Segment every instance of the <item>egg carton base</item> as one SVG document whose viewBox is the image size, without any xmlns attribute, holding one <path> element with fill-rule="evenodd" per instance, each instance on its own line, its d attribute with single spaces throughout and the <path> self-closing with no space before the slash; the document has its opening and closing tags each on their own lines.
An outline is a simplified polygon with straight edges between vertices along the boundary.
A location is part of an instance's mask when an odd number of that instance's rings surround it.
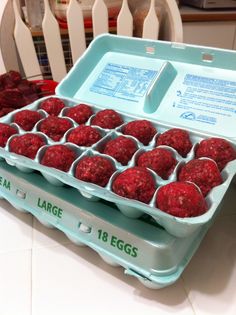
<svg viewBox="0 0 236 315">
<path fill-rule="evenodd" d="M 177 238 L 169 234 L 147 215 L 138 220 L 133 220 L 122 215 L 116 208 L 114 204 L 105 201 L 91 202 L 86 199 L 75 189 L 69 186 L 57 187 L 51 185 L 38 173 L 24 174 L 1 160 L 0 165 L 1 174 L 0 179 L 0 197 L 5 199 L 20 211 L 29 212 L 48 228 L 56 228 L 65 233 L 70 240 L 80 246 L 88 246 L 97 252 L 105 262 L 113 266 L 122 266 L 127 274 L 135 277 L 148 288 L 158 289 L 172 284 L 176 282 L 196 251 L 209 227 L 209 224 L 205 225 L 188 238 Z"/>
</svg>

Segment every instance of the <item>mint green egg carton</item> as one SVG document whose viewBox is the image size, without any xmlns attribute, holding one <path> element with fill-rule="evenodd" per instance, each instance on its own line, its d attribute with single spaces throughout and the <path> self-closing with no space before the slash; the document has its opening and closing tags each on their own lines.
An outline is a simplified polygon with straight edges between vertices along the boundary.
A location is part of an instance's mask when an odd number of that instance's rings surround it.
<svg viewBox="0 0 236 315">
<path fill-rule="evenodd" d="M 146 119 L 152 122 L 159 134 L 174 127 L 188 130 L 193 147 L 186 158 L 180 157 L 176 151 L 170 148 L 178 163 L 172 175 L 167 181 L 160 178 L 150 170 L 156 183 L 156 188 L 176 180 L 176 175 L 180 166 L 194 157 L 194 149 L 201 140 L 213 137 L 226 138 L 236 149 L 236 143 L 234 129 L 236 97 L 236 52 L 197 46 L 116 36 L 106 34 L 98 37 L 92 42 L 86 52 L 77 62 L 68 74 L 57 87 L 55 96 L 63 99 L 68 107 L 81 103 L 85 103 L 91 106 L 95 112 L 107 108 L 116 110 L 123 118 L 124 124 L 130 121 L 140 119 Z M 112 158 L 107 156 L 117 170 L 105 188 L 76 179 L 74 175 L 76 165 L 80 159 L 87 155 L 104 155 L 98 150 L 104 139 L 115 137 L 122 134 L 122 125 L 112 130 L 100 130 L 103 135 L 103 140 L 88 148 L 74 146 L 66 141 L 66 134 L 58 143 L 68 145 L 76 152 L 77 158 L 68 172 L 64 172 L 40 165 L 40 160 L 47 146 L 56 144 L 46 138 L 46 146 L 39 150 L 34 160 L 11 153 L 9 149 L 10 138 L 5 148 L 0 148 L 0 156 L 10 164 L 25 172 L 39 171 L 53 185 L 60 186 L 65 184 L 77 189 L 82 195 L 91 201 L 104 200 L 114 203 L 125 216 L 136 219 L 145 215 L 149 215 L 169 233 L 174 236 L 185 238 L 195 233 L 205 225 L 209 224 L 218 212 L 223 199 L 235 174 L 236 168 L 236 160 L 229 162 L 222 172 L 223 184 L 213 188 L 206 198 L 209 210 L 201 216 L 188 218 L 181 218 L 170 215 L 162 211 L 155 206 L 155 194 L 149 204 L 121 197 L 112 192 L 112 183 L 115 176 L 125 168 Z M 155 136 L 148 145 L 144 146 L 137 141 L 138 152 L 151 149 L 155 146 Z M 25 133 L 12 122 L 14 111 L 0 121 L 10 124 L 18 129 L 19 134 Z M 39 110 L 41 99 L 25 108 Z M 135 162 L 135 155 L 127 166 L 133 166 Z M 32 132 L 40 134 L 37 124 Z M 77 125 L 72 121 L 73 128 Z M 64 116 L 62 111 L 59 116 Z"/>
<path fill-rule="evenodd" d="M 199 246 L 209 227 L 209 224 L 203 226 L 187 238 L 177 238 L 169 234 L 159 225 L 148 217 L 135 220 L 129 218 L 120 213 L 113 204 L 102 200 L 92 203 L 82 196 L 74 187 L 57 187 L 47 182 L 40 174 L 35 172 L 30 174 L 24 173 L 9 165 L 4 161 L 0 161 L 0 199 L 5 199 L 15 207 L 18 211 L 30 213 L 45 226 L 49 228 L 56 228 L 63 232 L 72 242 L 79 246 L 87 246 L 94 250 L 107 263 L 115 267 L 120 266 L 124 268 L 124 273 L 135 278 L 148 288 L 159 289 L 170 285 L 177 281 Z"/>
<path fill-rule="evenodd" d="M 160 41 L 155 41 L 122 37 L 111 35 L 103 35 L 93 41 L 87 52 L 77 63 L 59 85 L 56 90 L 57 94 L 81 102 L 85 102 L 101 108 L 111 108 L 133 119 L 148 119 L 161 131 L 175 127 L 187 130 L 194 145 L 185 162 L 193 158 L 195 145 L 202 139 L 213 137 L 226 138 L 236 149 L 236 134 L 234 129 L 236 114 L 236 78 L 235 74 L 236 66 L 236 52 L 205 47 Z M 149 214 L 172 235 L 179 237 L 186 237 L 211 220 L 219 210 L 223 198 L 236 172 L 236 161 L 231 161 L 222 172 L 223 184 L 214 188 L 206 198 L 210 209 L 203 215 L 192 218 L 180 218 L 169 215 L 153 207 L 147 208 L 144 204 L 123 198 L 118 198 L 113 194 L 109 200 L 113 200 L 125 215 L 137 217 L 144 212 Z M 103 197 L 102 193 L 96 196 Z M 180 161 L 179 156 L 174 156 Z M 172 181 L 176 179 L 173 175 Z M 161 185 L 166 184 L 159 181 Z"/>
</svg>

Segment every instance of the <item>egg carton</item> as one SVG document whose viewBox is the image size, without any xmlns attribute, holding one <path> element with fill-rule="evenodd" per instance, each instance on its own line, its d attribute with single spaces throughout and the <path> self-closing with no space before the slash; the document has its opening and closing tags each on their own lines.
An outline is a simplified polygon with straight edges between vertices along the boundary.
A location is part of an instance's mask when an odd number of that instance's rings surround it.
<svg viewBox="0 0 236 315">
<path fill-rule="evenodd" d="M 235 52 L 204 47 L 148 40 L 134 39 L 119 36 L 103 35 L 95 39 L 86 52 L 77 62 L 68 74 L 57 87 L 55 96 L 63 99 L 68 107 L 81 103 L 85 103 L 91 106 L 95 113 L 105 108 L 111 108 L 117 111 L 123 118 L 124 124 L 112 130 L 98 128 L 103 136 L 101 140 L 89 148 L 79 147 L 66 142 L 67 133 L 56 143 L 46 137 L 47 146 L 60 143 L 71 147 L 77 153 L 77 158 L 67 173 L 43 166 L 39 163 L 46 147 L 42 147 L 33 161 L 29 159 L 9 152 L 9 143 L 14 136 L 10 138 L 5 148 L 0 148 L 0 156 L 23 172 L 39 171 L 52 185 L 60 185 L 65 184 L 75 188 L 85 197 L 92 201 L 102 199 L 115 203 L 122 213 L 131 218 L 137 218 L 145 214 L 149 215 L 171 234 L 177 237 L 186 237 L 190 235 L 213 219 L 219 210 L 224 196 L 235 174 L 236 168 L 236 161 L 229 162 L 221 173 L 223 183 L 213 189 L 207 196 L 208 211 L 199 217 L 182 218 L 176 217 L 159 210 L 155 205 L 155 194 L 149 204 L 121 197 L 112 192 L 112 183 L 117 174 L 125 169 L 134 165 L 138 156 L 141 152 L 151 150 L 155 145 L 155 139 L 161 133 L 172 128 L 181 128 L 187 130 L 190 136 L 193 146 L 186 158 L 181 157 L 174 149 L 168 148 L 173 154 L 178 162 L 177 166 L 168 180 L 164 180 L 151 171 L 157 188 L 176 180 L 176 175 L 181 165 L 194 158 L 194 151 L 197 144 L 203 139 L 214 137 L 219 137 L 227 139 L 235 149 L 236 143 L 232 127 L 234 123 L 235 73 L 234 65 L 236 60 Z M 127 122 L 140 119 L 148 119 L 156 128 L 159 132 L 146 147 L 135 139 L 138 150 L 126 167 L 122 165 L 112 158 L 105 155 L 113 164 L 117 170 L 111 177 L 107 186 L 103 188 L 96 185 L 78 180 L 74 176 L 75 167 L 80 159 L 87 155 L 96 155 L 103 156 L 101 148 L 108 139 L 114 138 L 122 134 L 122 129 Z M 15 112 L 8 115 L 0 121 L 14 125 L 12 118 Z M 37 110 L 42 99 L 25 108 Z M 39 121 L 32 132 L 38 133 Z M 65 116 L 66 109 L 61 112 L 59 116 Z M 16 126 L 20 134 L 25 133 Z M 86 123 L 90 125 L 93 117 Z M 73 129 L 77 124 L 72 121 Z"/>
<path fill-rule="evenodd" d="M 102 200 L 92 203 L 85 198 L 75 189 L 71 187 L 57 187 L 49 183 L 39 174 L 35 172 L 28 174 L 20 171 L 3 161 L 0 161 L 1 174 L 0 179 L 0 199 L 5 199 L 20 212 L 30 213 L 47 228 L 56 228 L 63 232 L 72 242 L 79 246 L 88 246 L 99 254 L 103 260 L 110 265 L 123 267 L 126 275 L 133 276 L 145 286 L 152 289 L 160 289 L 170 285 L 177 281 L 197 249 L 208 229 L 209 224 L 203 226 L 189 237 L 184 239 L 171 236 L 159 225 L 148 217 L 135 220 L 129 218 L 120 213 L 113 204 Z"/>
<path fill-rule="evenodd" d="M 232 167 L 235 167 L 235 161 L 231 162 L 222 172 L 223 184 L 214 188 L 206 197 L 209 209 L 206 213 L 196 218 L 178 218 L 163 212 L 155 206 L 156 192 L 148 205 L 141 202 L 121 197 L 112 192 L 112 184 L 117 175 L 126 169 L 136 165 L 137 158 L 141 153 L 155 148 L 155 137 L 171 128 L 161 123 L 151 121 L 158 132 L 147 146 L 145 146 L 132 136 L 126 136 L 134 140 L 138 149 L 126 167 L 124 166 L 111 157 L 101 153 L 105 143 L 110 140 L 122 135 L 122 130 L 126 123 L 135 120 L 135 117 L 127 114 L 122 116 L 124 124 L 113 130 L 109 130 L 98 127 L 93 127 L 100 131 L 102 139 L 90 147 L 80 147 L 72 143 L 67 142 L 67 136 L 78 124 L 70 118 L 65 118 L 71 121 L 73 126 L 62 136 L 61 140 L 56 142 L 43 133 L 39 131 L 41 122 L 49 115 L 40 109 L 40 105 L 47 97 L 35 102 L 25 108 L 42 112 L 43 119 L 38 121 L 30 133 L 41 135 L 45 140 L 46 144 L 38 150 L 35 160 L 10 152 L 9 148 L 10 143 L 14 138 L 27 133 L 14 122 L 14 116 L 17 111 L 11 113 L 6 117 L 2 121 L 16 128 L 19 133 L 10 137 L 5 148 L 0 149 L 0 155 L 6 160 L 8 164 L 13 165 L 21 171 L 28 173 L 37 170 L 46 178 L 48 182 L 56 186 L 60 186 L 64 184 L 74 187 L 85 197 L 91 201 L 96 201 L 102 199 L 115 203 L 120 211 L 129 218 L 138 218 L 144 214 L 148 214 L 167 230 L 170 234 L 180 237 L 185 237 L 195 231 L 198 227 L 207 222 L 214 216 L 220 200 L 222 199 L 227 188 L 233 177 Z M 103 156 L 110 160 L 114 166 L 116 170 L 105 187 L 101 187 L 75 178 L 75 170 L 78 162 L 86 156 Z M 44 155 L 47 148 L 56 144 L 63 144 L 69 147 L 75 152 L 77 157 L 71 166 L 68 172 L 64 172 L 45 166 L 40 163 Z M 194 158 L 194 150 L 196 146 L 202 139 L 206 139 L 205 135 L 199 133 L 189 132 L 193 146 L 191 150 L 185 158 L 179 155 L 173 148 L 166 146 L 159 146 L 172 152 L 178 163 L 170 177 L 166 181 L 151 170 L 150 171 L 156 183 L 156 191 L 162 186 L 166 184 L 177 180 L 178 169 L 185 163 Z M 76 104 L 72 100 L 62 99 L 67 106 L 62 111 L 58 117 L 63 117 L 66 109 Z M 95 114 L 100 110 L 95 106 L 91 106 Z M 93 115 L 86 124 L 90 125 L 93 119 Z"/>
</svg>

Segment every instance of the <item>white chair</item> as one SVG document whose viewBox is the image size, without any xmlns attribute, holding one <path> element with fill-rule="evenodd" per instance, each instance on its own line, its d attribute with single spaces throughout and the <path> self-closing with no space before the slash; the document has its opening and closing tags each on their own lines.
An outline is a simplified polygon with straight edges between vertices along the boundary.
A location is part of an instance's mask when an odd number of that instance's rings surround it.
<svg viewBox="0 0 236 315">
<path fill-rule="evenodd" d="M 1 0 L 0 9 L 0 73 L 11 70 L 17 70 L 25 74 L 26 77 L 36 79 L 42 79 L 43 75 L 35 48 L 34 38 L 30 29 L 23 21 L 20 13 L 18 0 Z M 160 39 L 176 42 L 182 42 L 183 38 L 182 24 L 180 14 L 175 0 L 159 0 L 156 5 L 155 0 L 146 0 L 150 2 L 150 6 L 147 14 L 143 22 L 142 37 L 150 39 Z M 58 22 L 51 10 L 48 0 L 44 0 L 45 12 L 42 24 L 42 32 L 46 48 L 48 62 L 50 66 L 53 80 L 60 81 L 66 74 L 68 70 L 66 64 L 61 39 L 61 33 Z M 84 27 L 82 10 L 80 5 L 77 0 L 71 0 L 68 6 L 67 13 L 68 34 L 73 65 L 86 49 L 86 33 Z M 95 0 L 92 9 L 93 37 L 109 32 L 108 19 L 108 10 L 103 0 Z M 123 0 L 122 6 L 118 15 L 116 33 L 125 36 L 133 36 L 133 17 L 127 0 Z M 160 15 L 156 14 L 156 8 L 160 2 L 162 9 Z M 164 18 L 161 17 L 164 13 Z"/>
</svg>

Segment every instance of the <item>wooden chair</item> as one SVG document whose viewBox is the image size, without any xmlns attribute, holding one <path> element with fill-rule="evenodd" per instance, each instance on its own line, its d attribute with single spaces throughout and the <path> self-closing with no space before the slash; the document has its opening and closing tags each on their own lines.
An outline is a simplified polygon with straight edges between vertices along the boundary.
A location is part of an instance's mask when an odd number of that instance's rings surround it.
<svg viewBox="0 0 236 315">
<path fill-rule="evenodd" d="M 23 21 L 21 15 L 18 0 L 1 0 L 0 9 L 0 73 L 11 70 L 17 70 L 24 74 L 27 78 L 39 79 L 43 79 L 42 65 L 40 65 L 38 56 L 36 52 L 34 38 L 30 29 Z M 155 14 L 157 13 L 155 0 L 150 0 L 150 6 L 147 14 L 143 22 L 142 32 L 141 37 L 148 39 L 161 39 L 176 42 L 182 42 L 183 38 L 182 24 L 180 14 L 175 0 L 162 0 L 162 10 L 160 14 Z M 42 24 L 42 34 L 46 48 L 46 54 L 51 71 L 52 79 L 59 82 L 66 74 L 68 70 L 65 59 L 61 38 L 61 31 L 57 20 L 51 10 L 48 0 L 44 0 L 45 12 Z M 84 26 L 83 13 L 80 5 L 77 0 L 71 0 L 68 6 L 67 15 L 68 34 L 72 64 L 81 56 L 86 49 L 86 32 Z M 92 33 L 94 38 L 100 34 L 109 32 L 108 17 L 108 10 L 106 5 L 103 0 L 95 0 L 92 10 Z M 118 15 L 116 31 L 118 35 L 128 36 L 133 37 L 133 32 L 134 18 L 130 10 L 127 0 L 123 0 L 122 6 Z"/>
</svg>

